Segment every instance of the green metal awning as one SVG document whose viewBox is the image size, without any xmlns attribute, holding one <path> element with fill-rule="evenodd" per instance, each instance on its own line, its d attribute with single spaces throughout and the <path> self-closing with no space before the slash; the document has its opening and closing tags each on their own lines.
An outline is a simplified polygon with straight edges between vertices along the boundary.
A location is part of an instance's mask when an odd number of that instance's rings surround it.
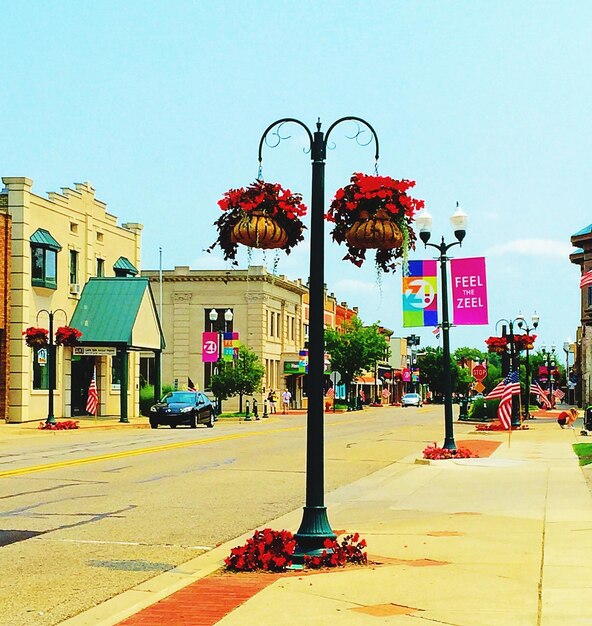
<svg viewBox="0 0 592 626">
<path fill-rule="evenodd" d="M 40 228 L 33 233 L 30 239 L 31 243 L 39 246 L 43 246 L 58 251 L 62 249 L 62 247 L 47 230 Z"/>
<path fill-rule="evenodd" d="M 584 235 L 589 234 L 592 232 L 592 224 L 591 224 L 572 235 L 572 237 L 576 237 Z"/>
<path fill-rule="evenodd" d="M 125 270 L 125 271 L 134 276 L 135 276 L 139 273 L 137 269 L 126 257 L 120 256 L 113 266 L 113 269 Z"/>
<path fill-rule="evenodd" d="M 110 346 L 114 345 L 134 349 L 163 350 L 165 344 L 148 278 L 107 277 L 103 278 L 96 277 L 90 279 L 83 290 L 70 324 L 82 332 L 81 345 Z"/>
</svg>

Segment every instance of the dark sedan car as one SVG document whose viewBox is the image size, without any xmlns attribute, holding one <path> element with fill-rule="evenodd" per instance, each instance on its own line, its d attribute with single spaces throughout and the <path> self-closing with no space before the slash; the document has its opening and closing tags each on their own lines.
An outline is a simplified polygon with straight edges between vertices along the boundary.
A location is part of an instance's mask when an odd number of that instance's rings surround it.
<svg viewBox="0 0 592 626">
<path fill-rule="evenodd" d="M 213 405 L 204 393 L 193 391 L 174 391 L 168 393 L 156 404 L 151 407 L 149 420 L 151 428 L 156 428 L 161 424 L 175 428 L 180 424 L 188 425 L 192 428 L 196 428 L 198 424 L 204 424 L 209 428 L 214 427 L 215 413 Z"/>
</svg>

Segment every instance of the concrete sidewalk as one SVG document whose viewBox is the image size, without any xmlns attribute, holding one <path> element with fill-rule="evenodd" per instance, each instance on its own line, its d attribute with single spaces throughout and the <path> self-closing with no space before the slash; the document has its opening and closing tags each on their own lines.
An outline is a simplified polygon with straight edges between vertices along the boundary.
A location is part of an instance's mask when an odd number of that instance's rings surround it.
<svg viewBox="0 0 592 626">
<path fill-rule="evenodd" d="M 476 433 L 472 424 L 455 424 L 456 440 L 475 438 L 502 441 L 492 458 L 415 463 L 415 455 L 327 495 L 326 502 L 332 528 L 359 533 L 367 542 L 371 565 L 313 574 L 225 574 L 218 571 L 232 547 L 242 544 L 251 533 L 237 538 L 62 624 L 66 626 L 110 625 L 179 626 L 307 625 L 438 624 L 461 626 L 573 626 L 592 622 L 589 600 L 592 589 L 592 497 L 584 474 L 592 470 L 580 468 L 571 444 L 592 439 L 579 436 L 579 430 L 561 430 L 552 418 L 528 421 L 529 430 L 514 432 L 508 447 L 508 433 Z M 274 529 L 297 529 L 302 514 L 300 509 L 267 524 Z"/>
</svg>

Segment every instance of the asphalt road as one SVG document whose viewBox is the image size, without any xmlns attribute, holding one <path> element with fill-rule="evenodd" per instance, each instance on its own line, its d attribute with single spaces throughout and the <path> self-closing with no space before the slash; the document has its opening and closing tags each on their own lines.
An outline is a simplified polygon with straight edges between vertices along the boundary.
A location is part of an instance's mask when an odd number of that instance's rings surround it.
<svg viewBox="0 0 592 626">
<path fill-rule="evenodd" d="M 22 436 L 0 444 L 0 621 L 3 626 L 53 625 L 251 529 L 264 527 L 265 522 L 304 505 L 306 440 L 305 415 L 279 416 L 251 423 L 219 421 L 214 429 L 117 429 L 101 431 L 83 430 Z M 443 440 L 443 409 L 439 406 L 432 408 L 381 408 L 326 416 L 325 441 L 325 492 L 347 484 L 411 454 L 419 454 L 428 442 Z"/>
</svg>

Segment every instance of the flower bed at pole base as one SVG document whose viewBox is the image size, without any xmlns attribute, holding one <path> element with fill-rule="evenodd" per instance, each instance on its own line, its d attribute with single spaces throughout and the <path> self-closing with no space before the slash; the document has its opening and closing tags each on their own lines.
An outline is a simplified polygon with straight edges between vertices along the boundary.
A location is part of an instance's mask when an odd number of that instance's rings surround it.
<svg viewBox="0 0 592 626">
<path fill-rule="evenodd" d="M 462 458 L 478 458 L 478 455 L 472 453 L 469 449 L 461 447 L 457 448 L 455 451 L 439 447 L 435 442 L 427 446 L 423 451 L 423 458 L 433 460 L 453 459 Z"/>
<path fill-rule="evenodd" d="M 79 421 L 69 420 L 64 420 L 64 421 L 52 423 L 44 422 L 39 423 L 38 429 L 43 430 L 50 430 L 54 431 L 59 430 L 64 430 L 79 429 Z"/>
<path fill-rule="evenodd" d="M 499 420 L 494 422 L 479 424 L 476 425 L 476 431 L 507 431 L 504 425 Z M 512 426 L 512 430 L 525 430 L 529 429 L 528 425 L 522 424 L 518 426 Z"/>
<path fill-rule="evenodd" d="M 243 546 L 232 547 L 230 555 L 224 560 L 227 571 L 239 572 L 254 571 L 283 572 L 292 565 L 296 542 L 293 534 L 286 530 L 277 531 L 267 528 L 262 530 L 256 530 Z M 363 551 L 367 543 L 357 533 L 344 537 L 341 541 L 329 539 L 325 540 L 323 552 L 319 556 L 311 557 L 304 555 L 304 566 L 313 569 L 319 569 L 325 567 L 331 567 L 344 566 L 348 563 L 362 565 L 367 565 L 367 554 Z"/>
</svg>

